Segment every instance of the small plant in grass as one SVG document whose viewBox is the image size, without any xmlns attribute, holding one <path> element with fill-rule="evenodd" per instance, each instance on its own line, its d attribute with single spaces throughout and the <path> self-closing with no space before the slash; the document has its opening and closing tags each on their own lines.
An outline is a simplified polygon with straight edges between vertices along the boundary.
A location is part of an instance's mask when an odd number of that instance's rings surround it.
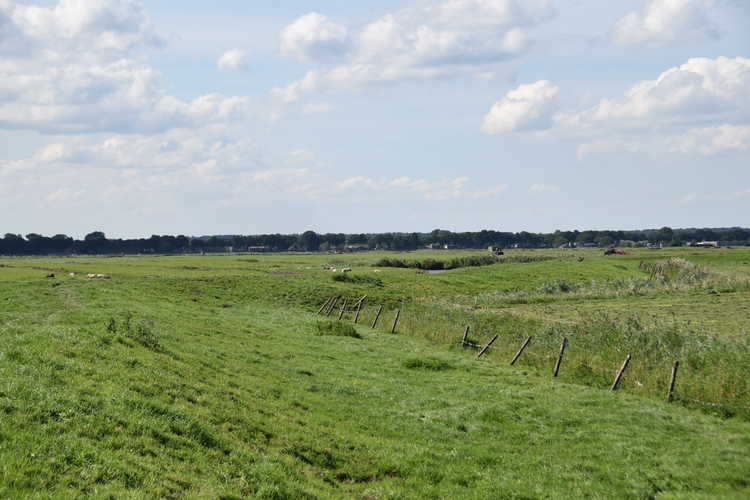
<svg viewBox="0 0 750 500">
<path fill-rule="evenodd" d="M 355 328 L 355 327 L 348 323 L 333 321 L 318 321 L 316 324 L 316 333 L 320 336 L 340 336 L 356 338 L 362 338 Z"/>
<path fill-rule="evenodd" d="M 144 320 L 133 322 L 132 316 L 132 312 L 127 312 L 123 315 L 123 319 L 119 321 L 114 317 L 110 317 L 107 322 L 106 329 L 109 334 L 116 335 L 121 335 L 128 338 L 149 349 L 156 351 L 161 351 L 162 347 L 157 336 L 154 332 L 152 323 Z"/>
<path fill-rule="evenodd" d="M 449 362 L 433 357 L 420 357 L 416 358 L 412 358 L 405 361 L 404 366 L 410 369 L 420 369 L 434 371 L 443 371 L 452 369 L 453 367 Z"/>
</svg>

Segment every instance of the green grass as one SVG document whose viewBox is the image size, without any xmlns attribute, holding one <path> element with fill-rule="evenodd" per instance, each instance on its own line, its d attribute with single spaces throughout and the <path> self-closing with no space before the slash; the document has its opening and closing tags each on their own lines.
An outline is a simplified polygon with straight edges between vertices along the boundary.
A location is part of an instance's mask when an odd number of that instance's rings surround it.
<svg viewBox="0 0 750 500">
<path fill-rule="evenodd" d="M 317 334 L 322 335 L 358 338 L 363 338 L 356 329 L 356 328 L 350 324 L 334 321 L 318 321 L 316 324 Z"/>
<path fill-rule="evenodd" d="M 539 252 L 553 258 L 539 262 L 516 262 L 430 275 L 402 269 L 375 269 L 369 266 L 386 254 L 80 258 L 0 259 L 0 385 L 0 498 L 156 498 L 746 498 L 750 493 L 750 423 L 727 404 L 750 404 L 740 376 L 747 371 L 746 329 L 739 318 L 750 302 L 741 281 L 750 277 L 750 252 L 743 250 L 664 250 L 606 258 L 589 251 L 582 262 L 563 252 Z M 545 282 L 564 279 L 586 290 L 590 283 L 641 278 L 640 260 L 661 260 L 679 255 L 733 280 L 724 292 L 703 284 L 648 288 L 639 293 L 538 291 Z M 357 327 L 350 312 L 342 323 L 314 315 L 325 299 L 336 294 L 354 300 L 369 295 Z M 496 348 L 481 360 L 458 346 L 465 324 L 472 324 L 471 338 L 481 342 L 500 332 Z M 674 353 L 684 360 L 675 404 L 664 403 L 663 393 Z M 383 283 L 332 281 L 329 266 L 352 266 L 351 276 L 375 277 Z M 607 390 L 616 369 L 628 351 L 635 355 L 618 394 Z M 549 376 L 561 335 L 572 339 L 558 380 Z M 715 319 L 702 323 L 673 318 L 675 310 L 696 319 L 696 305 L 714 308 Z M 507 363 L 527 334 L 536 337 L 516 367 Z M 727 406 L 703 408 L 685 397 L 714 398 Z M 403 309 L 396 335 L 388 335 L 395 307 Z M 86 280 L 80 273 L 111 273 L 112 281 Z M 386 305 L 377 330 L 368 329 L 379 304 Z M 528 297 L 545 296 L 549 301 L 511 302 L 526 292 Z M 427 258 L 419 252 L 402 258 Z"/>
</svg>

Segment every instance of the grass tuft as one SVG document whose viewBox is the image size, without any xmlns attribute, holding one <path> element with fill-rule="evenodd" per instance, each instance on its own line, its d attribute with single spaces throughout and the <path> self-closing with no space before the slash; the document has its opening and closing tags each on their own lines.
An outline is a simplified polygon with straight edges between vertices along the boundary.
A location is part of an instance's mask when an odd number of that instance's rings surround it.
<svg viewBox="0 0 750 500">
<path fill-rule="evenodd" d="M 128 312 L 123 315 L 121 320 L 119 321 L 113 316 L 108 319 L 106 326 L 106 330 L 109 334 L 118 335 L 129 338 L 148 349 L 158 352 L 164 351 L 156 333 L 153 330 L 153 324 L 145 320 L 139 320 L 134 323 L 132 313 Z"/>
<path fill-rule="evenodd" d="M 443 371 L 453 369 L 453 365 L 447 361 L 433 357 L 419 357 L 417 358 L 413 358 L 407 359 L 404 363 L 404 367 L 411 369 L 420 369 L 434 371 Z"/>
<path fill-rule="evenodd" d="M 362 338 L 355 328 L 355 327 L 348 323 L 333 321 L 318 321 L 316 324 L 317 335 L 322 336 L 338 336 L 355 338 L 360 339 Z"/>
</svg>

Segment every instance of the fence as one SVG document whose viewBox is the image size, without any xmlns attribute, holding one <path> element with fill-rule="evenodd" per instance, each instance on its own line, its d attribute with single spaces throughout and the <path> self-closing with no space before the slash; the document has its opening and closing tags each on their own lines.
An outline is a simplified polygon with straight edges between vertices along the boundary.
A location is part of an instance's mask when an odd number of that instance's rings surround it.
<svg viewBox="0 0 750 500">
<path fill-rule="evenodd" d="M 676 401 L 687 402 L 708 407 L 740 409 L 750 409 L 750 405 L 746 405 L 711 402 L 686 396 L 677 392 L 678 380 L 681 365 L 679 360 L 675 360 L 669 373 L 668 383 L 665 389 L 665 400 L 669 403 Z M 469 336 L 472 327 L 466 325 L 458 347 L 477 350 L 476 360 L 482 357 L 495 348 L 495 344 L 501 335 L 495 335 L 485 344 L 472 342 Z M 345 320 L 348 313 L 354 315 L 353 322 L 359 324 L 365 301 L 368 297 L 365 295 L 347 307 L 348 300 L 344 299 L 339 309 L 338 320 Z M 617 391 L 633 359 L 632 354 L 627 354 L 622 363 L 613 369 L 614 375 L 609 391 L 613 392 Z M 562 337 L 559 350 L 555 356 L 552 371 L 552 377 L 558 377 L 564 365 L 565 353 L 570 346 L 570 340 L 566 337 Z M 515 352 L 509 362 L 510 366 L 515 366 L 533 342 L 534 336 L 528 336 Z M 341 296 L 334 296 L 325 301 L 318 311 L 321 315 L 330 316 L 341 300 Z M 395 309 L 393 318 L 388 331 L 396 334 L 398 325 L 403 313 L 401 309 Z M 378 306 L 370 327 L 375 330 L 384 311 L 384 306 Z M 597 353 L 590 353 L 593 357 Z"/>
</svg>

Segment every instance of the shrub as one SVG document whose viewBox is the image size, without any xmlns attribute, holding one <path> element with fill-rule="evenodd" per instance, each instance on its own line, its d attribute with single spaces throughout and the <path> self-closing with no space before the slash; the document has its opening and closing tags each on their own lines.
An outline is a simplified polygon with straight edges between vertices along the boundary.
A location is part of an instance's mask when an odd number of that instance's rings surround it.
<svg viewBox="0 0 750 500">
<path fill-rule="evenodd" d="M 316 323 L 317 336 L 339 336 L 350 337 L 359 339 L 362 338 L 355 328 L 351 324 L 347 323 L 332 321 L 320 321 Z"/>
</svg>

